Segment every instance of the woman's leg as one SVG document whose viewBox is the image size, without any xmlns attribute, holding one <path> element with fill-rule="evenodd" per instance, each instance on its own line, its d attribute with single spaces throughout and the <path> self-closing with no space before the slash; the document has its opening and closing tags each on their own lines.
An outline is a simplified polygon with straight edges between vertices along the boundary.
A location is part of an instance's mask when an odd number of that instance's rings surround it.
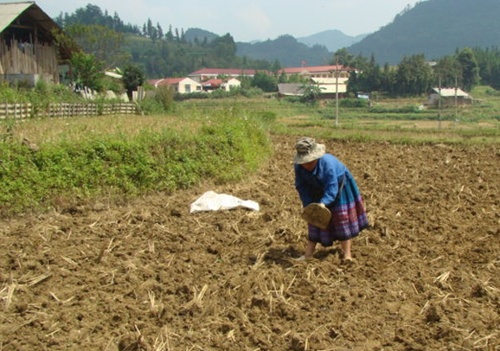
<svg viewBox="0 0 500 351">
<path fill-rule="evenodd" d="M 346 260 L 352 260 L 351 248 L 352 246 L 352 239 L 348 239 L 350 240 L 341 241 L 340 243 L 342 251 L 343 257 Z"/>
<path fill-rule="evenodd" d="M 305 256 L 306 259 L 312 258 L 317 243 L 312 241 L 308 240 L 304 256 Z"/>
</svg>

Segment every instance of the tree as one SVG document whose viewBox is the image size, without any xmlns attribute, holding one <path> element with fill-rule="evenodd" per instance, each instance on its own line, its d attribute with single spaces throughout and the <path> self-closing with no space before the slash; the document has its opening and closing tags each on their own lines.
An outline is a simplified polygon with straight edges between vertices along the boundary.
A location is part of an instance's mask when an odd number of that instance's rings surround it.
<svg viewBox="0 0 500 351">
<path fill-rule="evenodd" d="M 424 55 L 420 54 L 421 55 L 415 55 L 408 57 L 404 57 L 397 69 L 395 78 L 395 82 L 398 89 L 397 93 L 404 95 L 417 95 L 428 92 L 430 88 L 432 80 L 432 72 L 430 67 L 425 60 Z"/>
<path fill-rule="evenodd" d="M 460 65 L 462 72 L 462 85 L 465 90 L 470 91 L 474 85 L 478 84 L 479 80 L 479 70 L 478 65 L 473 52 L 470 48 L 464 48 L 457 56 L 456 60 Z"/>
<path fill-rule="evenodd" d="M 69 26 L 77 24 L 84 25 L 101 25 L 121 33 L 131 33 L 139 35 L 142 34 L 136 25 L 126 24 L 123 23 L 116 12 L 111 17 L 106 10 L 104 14 L 98 6 L 88 4 L 85 8 L 77 9 L 74 14 L 62 13 L 54 19 L 61 27 L 65 28 Z"/>
<path fill-rule="evenodd" d="M 98 24 L 103 24 L 103 18 L 104 16 L 102 11 L 98 6 L 90 4 L 89 4 L 84 8 L 80 8 L 75 11 L 75 17 L 79 18 L 79 23 L 88 25 L 92 24 L 96 24 L 96 19 L 98 19 L 100 23 Z"/>
<path fill-rule="evenodd" d="M 106 67 L 116 67 L 118 63 L 125 60 L 127 55 L 123 50 L 124 39 L 122 34 L 101 25 L 88 25 L 76 24 L 67 27 L 65 31 L 85 52 L 94 56 L 96 61 L 103 62 Z"/>
<path fill-rule="evenodd" d="M 163 30 L 159 23 L 157 23 L 157 28 L 156 26 L 157 34 L 157 35 L 159 39 L 163 39 L 164 35 Z"/>
<path fill-rule="evenodd" d="M 482 84 L 489 85 L 494 88 L 498 90 L 500 89 L 500 50 L 498 47 L 494 47 L 483 49 L 477 47 L 473 49 L 474 55 L 478 64 L 479 71 Z"/>
<path fill-rule="evenodd" d="M 384 66 L 382 74 L 382 85 L 381 90 L 393 94 L 396 92 L 396 69 L 395 69 L 388 64 L 390 63 L 386 63 Z"/>
<path fill-rule="evenodd" d="M 72 74 L 72 81 L 76 86 L 81 88 L 86 87 L 90 88 L 97 91 L 100 91 L 102 86 L 100 80 L 104 76 L 103 71 L 103 67 L 102 62 L 97 61 L 93 55 L 84 53 L 83 52 L 79 52 L 74 54 L 71 60 L 71 65 L 73 69 Z"/>
<path fill-rule="evenodd" d="M 383 77 L 382 76 L 382 72 L 379 65 L 376 62 L 374 55 L 372 55 L 369 62 L 367 66 L 363 71 L 359 78 L 359 82 L 361 90 L 367 92 L 377 91 L 381 90 L 382 86 Z"/>
<path fill-rule="evenodd" d="M 124 87 L 127 91 L 128 98 L 132 101 L 132 92 L 137 90 L 137 87 L 142 85 L 145 81 L 145 77 L 143 71 L 137 66 L 133 64 L 129 64 L 124 67 L 123 71 L 123 75 L 122 79 Z"/>
<path fill-rule="evenodd" d="M 169 29 L 166 35 L 167 42 L 168 41 L 170 42 L 173 41 L 174 37 L 172 30 L 172 26 L 170 25 L 169 24 Z"/>
<path fill-rule="evenodd" d="M 278 83 L 286 83 L 287 81 L 287 76 L 284 70 L 283 69 L 278 77 Z"/>
<path fill-rule="evenodd" d="M 338 49 L 335 53 L 334 56 L 330 62 L 330 64 L 337 64 L 337 58 L 338 60 L 338 64 L 339 64 L 343 66 L 352 66 L 352 64 L 354 56 L 348 52 L 349 51 L 345 48 L 340 48 L 342 49 Z"/>
<path fill-rule="evenodd" d="M 350 66 L 354 68 L 356 68 L 360 70 L 364 70 L 367 66 L 369 62 L 367 58 L 360 54 L 359 53 L 356 57 L 351 60 L 351 62 Z"/>
<path fill-rule="evenodd" d="M 304 103 L 308 103 L 315 104 L 322 92 L 322 88 L 318 86 L 320 85 L 314 84 L 309 84 L 301 86 L 303 93 L 300 100 Z"/>
<path fill-rule="evenodd" d="M 461 82 L 461 69 L 460 65 L 454 56 L 445 56 L 437 61 L 434 71 L 435 78 L 434 83 L 435 85 L 445 87 L 453 87 L 458 77 L 460 77 Z"/>
<path fill-rule="evenodd" d="M 238 77 L 238 79 L 241 83 L 241 88 L 243 89 L 247 89 L 251 88 L 253 79 L 247 76 L 244 76 L 242 75 Z"/>
<path fill-rule="evenodd" d="M 277 87 L 276 78 L 267 74 L 264 72 L 257 72 L 254 76 L 252 80 L 251 85 L 253 87 L 257 87 L 261 89 L 266 92 L 272 92 L 277 91 Z"/>
<path fill-rule="evenodd" d="M 278 74 L 282 67 L 281 66 L 280 62 L 277 60 L 275 60 L 272 66 L 271 70 L 275 75 L 279 75 Z"/>
<path fill-rule="evenodd" d="M 357 91 L 367 92 L 378 91 L 382 89 L 383 75 L 381 70 L 379 66 L 376 62 L 374 56 L 372 55 L 370 62 L 366 65 L 363 71 L 359 74 L 352 72 L 349 81 L 349 92 L 359 92 Z"/>
<path fill-rule="evenodd" d="M 287 77 L 287 83 L 300 83 L 307 84 L 309 80 L 308 78 L 303 76 L 296 73 L 295 73 Z"/>
<path fill-rule="evenodd" d="M 220 58 L 233 59 L 236 53 L 236 45 L 232 36 L 228 32 L 225 36 L 215 38 L 209 45 L 214 51 L 214 54 Z"/>
</svg>

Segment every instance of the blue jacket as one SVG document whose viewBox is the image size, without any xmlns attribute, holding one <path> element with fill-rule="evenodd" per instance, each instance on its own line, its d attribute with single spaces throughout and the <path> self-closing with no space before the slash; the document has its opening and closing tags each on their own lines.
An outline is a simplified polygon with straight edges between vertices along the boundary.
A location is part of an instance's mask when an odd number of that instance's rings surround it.
<svg viewBox="0 0 500 351">
<path fill-rule="evenodd" d="M 328 206 L 334 202 L 338 192 L 339 186 L 342 182 L 344 178 L 344 174 L 349 173 L 347 167 L 331 154 L 326 154 L 319 158 L 315 168 L 310 172 L 300 165 L 294 164 L 295 172 L 295 186 L 298 192 L 304 207 L 313 202 L 322 203 Z"/>
</svg>

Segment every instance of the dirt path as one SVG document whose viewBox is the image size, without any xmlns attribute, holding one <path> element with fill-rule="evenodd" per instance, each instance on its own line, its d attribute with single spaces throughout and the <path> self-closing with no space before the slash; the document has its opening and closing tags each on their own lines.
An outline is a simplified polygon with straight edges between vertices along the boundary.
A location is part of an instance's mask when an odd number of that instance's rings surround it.
<svg viewBox="0 0 500 351">
<path fill-rule="evenodd" d="M 496 149 L 479 149 L 443 146 L 409 146 L 374 143 L 326 142 L 327 148 L 347 165 L 355 176 L 366 203 L 371 224 L 354 242 L 355 266 L 345 266 L 340 263 L 338 246 L 320 250 L 312 262 L 295 262 L 292 258 L 301 255 L 305 242 L 306 226 L 300 219 L 300 204 L 293 186 L 292 154 L 295 137 L 274 137 L 277 153 L 250 181 L 235 185 L 199 188 L 169 196 L 152 196 L 121 207 L 108 208 L 104 205 L 0 222 L 1 255 L 0 262 L 0 350 L 231 350 L 270 350 L 500 350 L 500 151 Z M 262 209 L 258 212 L 240 209 L 230 211 L 189 214 L 189 205 L 207 189 L 257 201 Z"/>
</svg>

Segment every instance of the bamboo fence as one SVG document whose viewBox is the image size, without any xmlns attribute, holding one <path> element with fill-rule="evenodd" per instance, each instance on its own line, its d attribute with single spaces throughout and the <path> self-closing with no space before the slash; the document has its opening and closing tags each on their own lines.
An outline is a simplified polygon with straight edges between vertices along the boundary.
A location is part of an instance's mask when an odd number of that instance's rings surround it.
<svg viewBox="0 0 500 351">
<path fill-rule="evenodd" d="M 18 118 L 22 119 L 31 117 L 32 113 L 32 107 L 30 103 L 16 103 L 12 104 L 0 104 L 0 119 L 14 118 Z"/>
<path fill-rule="evenodd" d="M 5 119 L 9 118 L 16 119 L 22 119 L 35 117 L 39 118 L 44 117 L 80 117 L 106 115 L 131 114 L 137 114 L 137 106 L 133 103 L 105 103 L 101 104 L 93 103 L 51 103 L 43 110 L 35 109 L 31 103 L 15 103 L 9 104 L 5 103 L 0 105 L 0 119 Z"/>
</svg>

